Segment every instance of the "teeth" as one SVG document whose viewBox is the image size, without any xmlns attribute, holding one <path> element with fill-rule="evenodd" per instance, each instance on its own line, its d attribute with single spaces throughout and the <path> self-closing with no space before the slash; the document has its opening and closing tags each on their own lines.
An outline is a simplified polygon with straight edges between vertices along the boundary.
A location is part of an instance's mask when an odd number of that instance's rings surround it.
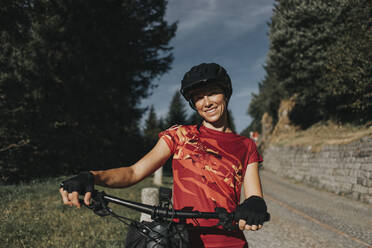
<svg viewBox="0 0 372 248">
<path fill-rule="evenodd" d="M 208 110 L 205 112 L 210 113 L 215 111 L 215 109 L 210 109 L 212 110 Z"/>
</svg>

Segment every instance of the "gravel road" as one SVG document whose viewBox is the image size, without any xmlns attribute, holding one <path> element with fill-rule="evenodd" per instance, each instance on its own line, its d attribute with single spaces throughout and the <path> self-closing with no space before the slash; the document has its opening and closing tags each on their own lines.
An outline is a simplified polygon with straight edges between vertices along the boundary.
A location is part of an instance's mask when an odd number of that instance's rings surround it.
<svg viewBox="0 0 372 248">
<path fill-rule="evenodd" d="M 271 217 L 271 221 L 265 224 L 261 230 L 257 231 L 245 232 L 250 248 L 266 248 L 270 247 L 297 248 L 363 248 L 372 247 L 372 205 L 363 203 L 341 196 L 309 187 L 287 179 L 282 178 L 266 170 L 261 170 L 261 176 L 265 200 L 266 200 Z"/>
</svg>

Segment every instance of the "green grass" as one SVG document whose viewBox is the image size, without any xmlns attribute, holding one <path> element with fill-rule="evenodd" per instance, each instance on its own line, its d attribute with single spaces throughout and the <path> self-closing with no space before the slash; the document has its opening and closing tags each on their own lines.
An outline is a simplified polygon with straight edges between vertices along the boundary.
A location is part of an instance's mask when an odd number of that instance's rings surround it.
<svg viewBox="0 0 372 248">
<path fill-rule="evenodd" d="M 84 207 L 78 209 L 63 205 L 58 190 L 59 183 L 67 177 L 59 177 L 40 182 L 33 182 L 25 184 L 0 186 L 0 194 L 1 198 L 0 209 L 0 241 L 1 247 L 110 247 L 124 247 L 124 242 L 127 230 L 127 226 L 112 217 L 101 217 L 95 214 L 90 210 Z M 152 182 L 152 178 L 148 178 L 140 183 L 127 189 L 111 189 L 96 187 L 100 190 L 104 189 L 106 193 L 122 198 L 135 201 L 140 201 L 140 193 L 142 188 L 147 187 L 153 187 Z M 110 205 L 115 212 L 121 215 L 139 220 L 140 213 L 118 206 Z M 171 187 L 171 178 L 164 178 L 165 186 Z"/>
</svg>

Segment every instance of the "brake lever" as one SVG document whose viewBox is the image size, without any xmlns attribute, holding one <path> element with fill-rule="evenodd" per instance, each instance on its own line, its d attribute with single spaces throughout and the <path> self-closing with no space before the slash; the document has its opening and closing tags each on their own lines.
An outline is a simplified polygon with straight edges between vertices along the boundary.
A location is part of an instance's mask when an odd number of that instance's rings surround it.
<svg viewBox="0 0 372 248">
<path fill-rule="evenodd" d="M 221 207 L 217 207 L 216 209 L 215 207 L 215 211 L 218 215 L 219 222 L 218 225 L 221 225 L 225 230 L 230 231 L 234 231 L 239 229 L 237 225 L 233 222 L 233 214 L 228 212 L 227 211 L 226 209 Z"/>
<path fill-rule="evenodd" d="M 108 203 L 104 198 L 105 192 L 99 192 L 96 190 L 95 189 L 92 193 L 92 196 L 91 201 L 89 205 L 86 205 L 83 200 L 80 200 L 80 201 L 83 205 L 89 209 L 93 210 L 94 213 L 102 217 L 106 216 L 111 215 L 112 210 L 108 207 Z"/>
</svg>

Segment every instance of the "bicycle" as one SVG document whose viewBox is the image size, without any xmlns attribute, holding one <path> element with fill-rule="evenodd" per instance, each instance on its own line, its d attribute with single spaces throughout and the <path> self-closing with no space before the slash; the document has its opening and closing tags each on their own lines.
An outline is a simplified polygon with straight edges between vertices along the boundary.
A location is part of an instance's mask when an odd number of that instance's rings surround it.
<svg viewBox="0 0 372 248">
<path fill-rule="evenodd" d="M 84 205 L 98 215 L 102 217 L 107 216 L 112 216 L 130 227 L 125 240 L 125 247 L 130 248 L 134 247 L 139 248 L 185 248 L 189 246 L 188 228 L 196 228 L 190 224 L 186 224 L 186 219 L 219 219 L 217 226 L 222 226 L 222 228 L 229 231 L 238 230 L 236 223 L 234 223 L 234 213 L 229 213 L 225 208 L 216 208 L 214 212 L 204 212 L 188 210 L 174 210 L 171 203 L 171 193 L 170 189 L 160 188 L 159 197 L 159 205 L 153 206 L 137 202 L 127 200 L 106 194 L 104 191 L 94 191 L 92 195 L 91 205 Z M 144 221 L 140 222 L 117 214 L 108 206 L 109 202 L 119 205 L 147 214 L 151 215 L 152 222 Z M 267 214 L 266 222 L 270 220 L 270 214 Z M 179 222 L 175 222 L 174 219 L 179 219 Z M 211 228 L 209 227 L 196 227 L 199 228 Z"/>
</svg>

